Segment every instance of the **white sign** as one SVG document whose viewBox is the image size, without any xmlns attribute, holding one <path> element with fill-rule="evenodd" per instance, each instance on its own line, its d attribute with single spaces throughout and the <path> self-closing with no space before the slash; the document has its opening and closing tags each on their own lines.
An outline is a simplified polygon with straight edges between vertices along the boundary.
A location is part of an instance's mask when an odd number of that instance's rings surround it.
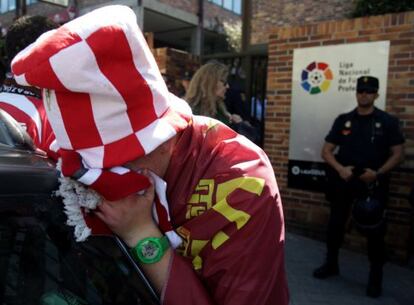
<svg viewBox="0 0 414 305">
<path fill-rule="evenodd" d="M 293 62 L 292 91 L 289 160 L 295 160 L 317 162 L 322 161 L 320 154 L 324 139 L 331 127 L 335 118 L 341 113 L 350 111 L 356 107 L 356 79 L 363 75 L 369 75 L 377 77 L 380 84 L 379 97 L 374 104 L 379 108 L 384 110 L 387 84 L 389 52 L 389 40 L 380 42 L 360 43 L 298 49 L 294 49 Z"/>
</svg>

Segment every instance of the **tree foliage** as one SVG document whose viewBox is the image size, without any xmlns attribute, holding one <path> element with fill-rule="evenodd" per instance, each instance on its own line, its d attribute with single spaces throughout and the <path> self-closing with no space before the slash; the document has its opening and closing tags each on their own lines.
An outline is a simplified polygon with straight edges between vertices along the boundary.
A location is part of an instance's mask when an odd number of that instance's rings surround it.
<svg viewBox="0 0 414 305">
<path fill-rule="evenodd" d="M 360 17 L 365 16 L 378 15 L 390 13 L 402 12 L 412 10 L 414 10 L 414 0 L 355 0 L 355 6 L 354 10 L 352 14 L 353 17 Z"/>
<path fill-rule="evenodd" d="M 239 21 L 231 23 L 232 22 L 223 22 L 223 26 L 226 37 L 227 42 L 229 45 L 232 51 L 240 52 L 241 50 L 242 36 L 242 25 L 240 21 Z"/>
</svg>

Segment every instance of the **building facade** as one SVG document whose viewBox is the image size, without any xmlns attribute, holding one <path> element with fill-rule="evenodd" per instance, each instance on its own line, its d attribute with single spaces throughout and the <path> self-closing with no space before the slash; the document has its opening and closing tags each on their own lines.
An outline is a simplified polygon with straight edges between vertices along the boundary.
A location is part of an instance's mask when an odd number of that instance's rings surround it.
<svg viewBox="0 0 414 305">
<path fill-rule="evenodd" d="M 251 37 L 252 42 L 267 44 L 268 52 L 267 91 L 267 104 L 265 120 L 265 150 L 272 162 L 283 199 L 286 224 L 288 230 L 295 231 L 313 238 L 324 239 L 329 215 L 329 205 L 324 193 L 289 187 L 288 174 L 290 136 L 291 132 L 293 76 L 293 60 L 294 50 L 317 47 L 347 45 L 359 43 L 386 41 L 390 43 L 388 66 L 386 96 L 386 110 L 400 119 L 403 132 L 406 138 L 404 162 L 392 172 L 387 218 L 389 223 L 386 239 L 389 257 L 404 263 L 414 255 L 414 219 L 412 209 L 408 201 L 408 195 L 414 183 L 414 135 L 413 130 L 414 110 L 412 106 L 414 102 L 414 35 L 414 12 L 401 13 L 359 18 L 348 18 L 353 8 L 341 1 L 308 1 L 314 6 L 309 9 L 319 5 L 320 11 L 316 11 L 308 22 L 302 13 L 307 1 L 280 1 L 256 1 L 263 6 L 254 14 L 262 16 L 252 21 L 253 27 L 266 28 L 266 33 Z M 366 246 L 365 241 L 350 221 L 346 235 L 345 246 L 364 253 Z M 285 14 L 276 13 L 273 19 L 273 26 L 266 27 L 263 18 L 270 18 L 271 7 L 276 8 Z M 291 9 L 293 4 L 297 6 L 297 10 Z M 320 134 L 322 140 L 326 134 Z M 336 10 L 342 5 L 343 10 Z"/>
<path fill-rule="evenodd" d="M 267 44 L 269 40 L 269 35 L 273 28 L 278 27 L 287 27 L 312 23 L 320 21 L 339 20 L 349 18 L 351 12 L 354 7 L 353 1 L 333 0 L 259 0 L 255 1 L 251 1 L 250 16 L 251 14 L 251 32 L 249 41 L 251 45 L 260 44 Z"/>
<path fill-rule="evenodd" d="M 199 55 L 206 53 L 223 52 L 228 50 L 228 43 L 226 37 L 226 28 L 230 25 L 236 24 L 241 26 L 242 0 L 138 0 L 118 0 L 114 1 L 102 0 L 70 0 L 67 8 L 34 0 L 26 0 L 25 14 L 30 15 L 38 14 L 48 16 L 55 21 L 62 24 L 77 16 L 82 15 L 96 8 L 107 5 L 120 4 L 130 6 L 138 15 L 138 23 L 144 31 L 153 33 L 155 47 L 171 47 Z M 0 0 L 0 24 L 3 28 L 7 28 L 16 16 L 16 0 Z"/>
</svg>

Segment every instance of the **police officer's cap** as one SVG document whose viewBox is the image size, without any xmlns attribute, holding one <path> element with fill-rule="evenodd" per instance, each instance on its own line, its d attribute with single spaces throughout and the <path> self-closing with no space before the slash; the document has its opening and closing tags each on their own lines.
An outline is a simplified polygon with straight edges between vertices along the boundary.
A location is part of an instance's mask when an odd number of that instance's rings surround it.
<svg viewBox="0 0 414 305">
<path fill-rule="evenodd" d="M 377 92 L 379 87 L 379 82 L 378 78 L 371 76 L 362 76 L 357 79 L 357 92 L 366 91 L 364 90 L 371 92 Z"/>
</svg>

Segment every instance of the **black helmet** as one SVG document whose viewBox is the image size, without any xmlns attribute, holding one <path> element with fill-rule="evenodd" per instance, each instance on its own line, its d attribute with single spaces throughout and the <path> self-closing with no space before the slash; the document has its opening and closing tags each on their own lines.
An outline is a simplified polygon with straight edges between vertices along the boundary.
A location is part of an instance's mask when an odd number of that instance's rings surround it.
<svg viewBox="0 0 414 305">
<path fill-rule="evenodd" d="M 365 198 L 360 199 L 356 199 L 353 205 L 352 212 L 352 216 L 355 222 L 358 229 L 365 231 L 374 230 L 379 228 L 383 225 L 384 221 L 384 210 L 383 206 L 380 201 L 370 196 Z"/>
</svg>

